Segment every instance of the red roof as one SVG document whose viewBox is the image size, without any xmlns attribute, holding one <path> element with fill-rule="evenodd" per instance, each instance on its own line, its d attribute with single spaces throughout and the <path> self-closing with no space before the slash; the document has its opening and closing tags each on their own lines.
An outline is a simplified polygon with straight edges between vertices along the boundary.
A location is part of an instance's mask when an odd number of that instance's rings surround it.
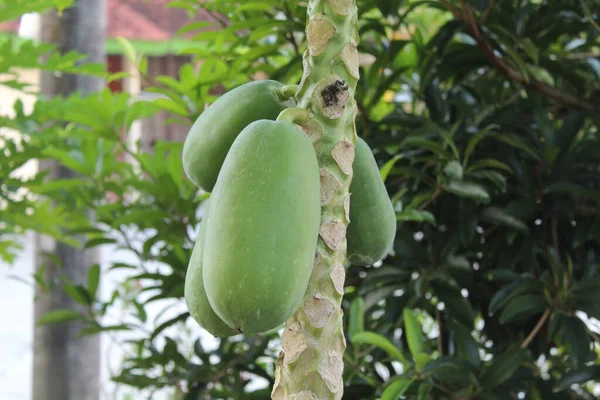
<svg viewBox="0 0 600 400">
<path fill-rule="evenodd" d="M 10 21 L 2 23 L 0 23 L 0 32 L 10 32 L 17 33 L 19 28 L 20 23 L 21 22 L 17 20 L 15 21 Z"/>
<path fill-rule="evenodd" d="M 184 9 L 165 7 L 171 0 L 155 0 L 151 2 L 144 0 L 108 0 L 108 28 L 107 37 L 114 38 L 121 36 L 131 40 L 164 41 L 173 38 L 178 30 L 191 21 Z M 0 24 L 0 31 L 17 33 L 20 21 L 11 21 Z M 200 10 L 194 21 L 208 21 L 217 23 L 218 19 L 206 10 Z"/>
</svg>

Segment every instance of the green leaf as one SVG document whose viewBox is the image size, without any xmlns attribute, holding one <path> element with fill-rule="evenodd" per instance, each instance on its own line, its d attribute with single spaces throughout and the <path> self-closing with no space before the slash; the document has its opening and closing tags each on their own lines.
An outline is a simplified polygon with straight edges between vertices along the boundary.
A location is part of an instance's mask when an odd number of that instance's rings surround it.
<svg viewBox="0 0 600 400">
<path fill-rule="evenodd" d="M 480 185 L 475 183 L 462 181 L 455 181 L 444 187 L 446 191 L 450 192 L 459 196 L 462 197 L 480 201 L 487 203 L 490 201 L 490 196 L 488 192 Z"/>
<path fill-rule="evenodd" d="M 463 156 L 463 166 L 467 166 L 470 158 L 475 148 L 482 139 L 489 134 L 489 131 L 497 127 L 497 125 L 490 125 L 475 135 L 472 136 L 469 140 Z"/>
<path fill-rule="evenodd" d="M 563 318 L 561 326 L 562 337 L 565 343 L 569 346 L 571 356 L 575 365 L 580 366 L 587 362 L 591 352 L 592 353 L 590 339 L 586 327 L 583 321 L 576 317 Z"/>
<path fill-rule="evenodd" d="M 84 246 L 86 249 L 103 245 L 108 244 L 113 244 L 117 242 L 115 239 L 109 238 L 94 238 L 87 241 L 86 242 L 85 246 Z"/>
<path fill-rule="evenodd" d="M 526 145 L 522 141 L 519 137 L 512 135 L 495 135 L 494 138 L 500 141 L 509 145 L 525 152 L 533 157 L 536 161 L 541 161 L 541 157 L 533 150 Z"/>
<path fill-rule="evenodd" d="M 189 114 L 189 110 L 182 105 L 172 100 L 163 98 L 158 98 L 152 102 L 159 107 L 165 110 L 181 116 L 187 117 Z"/>
<path fill-rule="evenodd" d="M 73 310 L 69 309 L 61 309 L 52 311 L 44 315 L 37 321 L 37 325 L 41 325 L 53 323 L 60 323 L 74 320 L 83 319 L 83 316 L 79 313 Z"/>
<path fill-rule="evenodd" d="M 350 337 L 353 337 L 357 334 L 364 331 L 364 311 L 365 313 L 364 305 L 364 301 L 362 297 L 358 296 L 352 302 L 350 306 L 349 314 L 348 332 Z"/>
<path fill-rule="evenodd" d="M 91 304 L 93 300 L 89 292 L 81 285 L 74 285 L 69 283 L 65 283 L 64 288 L 65 292 L 74 300 L 79 303 L 83 305 L 87 305 Z"/>
<path fill-rule="evenodd" d="M 466 326 L 472 326 L 475 313 L 468 299 L 462 296 L 461 292 L 454 289 L 449 289 L 447 284 L 443 285 L 439 282 L 432 282 L 435 294 L 446 306 L 445 310 L 450 316 Z"/>
<path fill-rule="evenodd" d="M 408 309 L 404 309 L 403 312 L 404 328 L 410 352 L 415 359 L 423 350 L 423 344 L 422 331 L 421 326 L 417 318 L 414 314 L 412 310 Z"/>
<path fill-rule="evenodd" d="M 478 160 L 473 163 L 467 168 L 467 172 L 472 172 L 487 168 L 491 168 L 503 170 L 507 172 L 512 173 L 512 169 L 506 164 L 495 159 L 491 159 L 486 159 Z"/>
<path fill-rule="evenodd" d="M 393 358 L 404 363 L 408 362 L 400 350 L 389 341 L 388 339 L 381 335 L 373 332 L 364 331 L 350 338 L 353 344 L 367 344 L 375 346 L 381 349 Z"/>
<path fill-rule="evenodd" d="M 381 168 L 380 173 L 382 180 L 385 182 L 390 172 L 396 163 L 396 162 L 402 158 L 402 155 L 397 155 L 385 163 L 383 167 Z"/>
<path fill-rule="evenodd" d="M 79 335 L 80 337 L 87 336 L 109 331 L 125 331 L 133 329 L 131 326 L 124 324 L 118 324 L 120 325 L 115 325 L 101 326 L 99 325 L 86 328 L 81 331 Z"/>
<path fill-rule="evenodd" d="M 490 207 L 485 209 L 482 213 L 483 219 L 496 224 L 525 233 L 529 232 L 528 226 L 523 222 L 515 217 L 514 217 L 507 212 L 497 207 Z"/>
<path fill-rule="evenodd" d="M 188 312 L 184 312 L 178 316 L 167 321 L 158 326 L 149 337 L 149 340 L 153 340 L 163 331 L 167 328 L 179 322 L 185 321 L 189 316 L 190 315 Z"/>
<path fill-rule="evenodd" d="M 458 161 L 454 160 L 446 164 L 444 168 L 444 172 L 445 174 L 448 178 L 449 179 L 453 181 L 459 181 L 463 179 L 463 169 L 461 165 Z"/>
<path fill-rule="evenodd" d="M 434 387 L 432 385 L 425 382 L 422 382 L 419 386 L 417 396 L 417 400 L 426 400 L 430 399 L 430 394 Z"/>
<path fill-rule="evenodd" d="M 245 2 L 245 3 L 237 7 L 233 12 L 234 15 L 245 11 L 270 11 L 273 7 L 273 5 L 266 2 Z"/>
<path fill-rule="evenodd" d="M 511 378 L 512 375 L 518 370 L 521 365 L 527 358 L 527 354 L 526 350 L 519 348 L 513 348 L 515 349 L 508 350 L 502 354 L 492 359 L 491 364 L 486 369 L 481 378 L 484 388 L 492 389 L 502 384 Z"/>
<path fill-rule="evenodd" d="M 422 375 L 433 375 L 436 379 L 451 382 L 463 382 L 468 379 L 473 367 L 463 360 L 450 356 L 446 356 L 442 358 L 430 361 L 422 371 Z"/>
<path fill-rule="evenodd" d="M 577 135 L 581 130 L 584 126 L 586 119 L 586 113 L 582 111 L 571 111 L 568 116 L 564 119 L 561 127 L 557 133 L 556 138 L 557 142 L 557 146 L 565 150 L 567 150 L 573 143 L 576 139 Z"/>
<path fill-rule="evenodd" d="M 594 365 L 588 366 L 570 372 L 566 374 L 559 380 L 553 388 L 554 392 L 558 392 L 569 389 L 572 385 L 581 384 L 591 381 L 600 381 L 600 365 Z"/>
<path fill-rule="evenodd" d="M 527 293 L 539 293 L 541 289 L 539 282 L 531 278 L 521 278 L 505 286 L 493 296 L 488 306 L 488 309 L 490 313 L 494 314 L 511 300 L 515 297 Z"/>
<path fill-rule="evenodd" d="M 459 234 L 461 243 L 464 247 L 468 247 L 472 242 L 474 238 L 477 231 L 477 227 L 479 222 L 477 214 L 470 211 L 467 215 L 464 215 L 463 220 L 461 224 L 459 224 Z"/>
<path fill-rule="evenodd" d="M 417 147 L 423 149 L 429 150 L 443 159 L 450 159 L 450 154 L 445 150 L 443 146 L 438 143 L 425 139 L 413 136 L 408 136 L 410 137 L 405 138 L 400 147 Z"/>
<path fill-rule="evenodd" d="M 88 186 L 89 182 L 83 179 L 71 178 L 69 179 L 57 179 L 42 183 L 43 184 L 37 185 L 33 188 L 34 192 L 43 194 L 44 193 L 51 193 L 57 191 L 71 190 L 78 188 L 84 188 Z"/>
<path fill-rule="evenodd" d="M 412 380 L 400 378 L 401 379 L 396 379 L 391 381 L 388 385 L 384 391 L 382 395 L 381 400 L 398 400 L 409 388 L 414 381 Z"/>
<path fill-rule="evenodd" d="M 526 54 L 533 60 L 535 64 L 537 64 L 539 59 L 539 55 L 540 51 L 536 45 L 535 45 L 531 39 L 527 38 L 523 38 L 521 41 L 521 45 Z"/>
<path fill-rule="evenodd" d="M 505 324 L 525 319 L 541 313 L 548 307 L 548 303 L 543 296 L 527 294 L 525 295 L 519 296 L 511 300 L 504 309 L 500 315 L 499 320 L 501 324 Z"/>
<path fill-rule="evenodd" d="M 593 318 L 600 319 L 600 304 L 596 304 L 585 302 L 578 302 L 576 309 L 588 315 L 589 318 Z M 597 298 L 597 293 L 593 296 Z"/>
<path fill-rule="evenodd" d="M 123 37 L 117 37 L 116 40 L 119 45 L 122 49 L 124 54 L 128 61 L 135 65 L 137 62 L 137 53 L 134 47 L 131 42 L 127 39 Z"/>
<path fill-rule="evenodd" d="M 423 210 L 409 209 L 404 209 L 401 213 L 397 213 L 396 216 L 397 220 L 402 221 L 426 222 L 436 227 L 436 221 L 435 217 L 431 212 Z"/>
<path fill-rule="evenodd" d="M 456 271 L 461 272 L 466 272 L 471 273 L 472 269 L 471 264 L 468 259 L 464 256 L 460 256 L 452 254 L 447 257 L 446 261 L 449 267 Z"/>
<path fill-rule="evenodd" d="M 478 368 L 481 366 L 481 361 L 479 353 L 479 347 L 468 329 L 458 322 L 452 321 L 452 329 L 454 333 L 454 340 L 456 344 L 458 356 L 469 362 L 473 367 Z"/>
<path fill-rule="evenodd" d="M 600 190 L 594 190 L 585 188 L 577 184 L 569 182 L 556 182 L 549 185 L 544 188 L 544 194 L 559 193 L 565 193 L 577 196 L 581 196 L 590 198 L 600 202 Z"/>
<path fill-rule="evenodd" d="M 584 278 L 583 280 L 572 283 L 571 289 L 573 293 L 576 297 L 583 294 L 597 295 L 600 290 L 600 275 L 595 275 L 597 276 Z M 596 299 L 597 297 L 593 298 Z"/>
<path fill-rule="evenodd" d="M 415 365 L 417 372 L 421 372 L 431 359 L 430 355 L 426 353 L 419 353 L 414 357 L 415 361 Z"/>
<path fill-rule="evenodd" d="M 470 175 L 475 178 L 483 179 L 487 180 L 494 185 L 503 192 L 506 192 L 507 186 L 507 182 L 506 177 L 502 174 L 496 171 L 492 170 L 481 170 Z"/>
<path fill-rule="evenodd" d="M 87 290 L 94 299 L 96 296 L 97 289 L 99 285 L 100 275 L 100 264 L 94 264 L 88 272 L 87 281 Z"/>
</svg>

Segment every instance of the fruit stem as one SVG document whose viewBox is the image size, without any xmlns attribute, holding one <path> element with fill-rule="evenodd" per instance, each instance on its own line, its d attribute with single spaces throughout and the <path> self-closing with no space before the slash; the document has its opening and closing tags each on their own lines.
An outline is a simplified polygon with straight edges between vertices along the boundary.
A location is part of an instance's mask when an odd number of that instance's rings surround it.
<svg viewBox="0 0 600 400">
<path fill-rule="evenodd" d="M 308 111 L 304 109 L 298 108 L 287 108 L 281 112 L 277 118 L 277 121 L 284 121 L 298 124 L 303 125 L 311 121 L 314 116 Z"/>
<path fill-rule="evenodd" d="M 283 101 L 287 100 L 295 96 L 298 88 L 298 85 L 285 85 L 276 90 L 276 92 L 277 96 Z"/>
<path fill-rule="evenodd" d="M 303 112 L 292 109 L 282 112 L 279 118 L 298 122 L 313 141 L 319 162 L 321 185 L 321 225 L 312 275 L 302 303 L 294 315 L 287 322 L 282 337 L 282 351 L 277 358 L 272 400 L 340 400 L 343 395 L 343 358 L 346 346 L 341 305 L 344 288 L 346 253 L 346 231 L 349 220 L 350 197 L 349 189 L 353 174 L 352 168 L 357 142 L 355 120 L 357 109 L 354 95 L 359 76 L 358 50 L 358 23 L 356 0 L 309 0 L 306 33 L 308 48 L 303 57 L 303 77 L 296 94 L 298 106 Z"/>
</svg>

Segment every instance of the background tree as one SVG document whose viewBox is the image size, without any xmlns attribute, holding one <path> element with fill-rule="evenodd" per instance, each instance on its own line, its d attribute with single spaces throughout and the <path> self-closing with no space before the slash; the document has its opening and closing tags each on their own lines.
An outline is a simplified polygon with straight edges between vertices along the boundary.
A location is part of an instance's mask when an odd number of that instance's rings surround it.
<svg viewBox="0 0 600 400">
<path fill-rule="evenodd" d="M 361 78 L 357 88 L 357 131 L 376 152 L 389 193 L 394 198 L 399 224 L 394 253 L 380 264 L 364 268 L 348 266 L 343 310 L 347 342 L 344 376 L 345 398 L 476 399 L 590 399 L 600 375 L 597 320 L 600 316 L 598 253 L 600 219 L 598 215 L 599 183 L 598 91 L 600 84 L 598 1 L 364 1 L 359 1 Z M 30 138 L 26 155 L 56 159 L 82 176 L 61 187 L 34 181 L 23 184 L 36 194 L 36 215 L 54 215 L 54 223 L 87 235 L 87 247 L 114 243 L 136 255 L 136 263 L 111 265 L 131 272 L 130 278 L 109 300 L 95 297 L 96 279 L 77 287 L 87 311 L 77 314 L 87 325 L 86 334 L 110 330 L 133 330 L 143 337 L 123 344 L 132 350 L 115 381 L 142 389 L 176 388 L 177 398 L 269 398 L 271 389 L 253 385 L 260 377 L 273 385 L 274 361 L 281 346 L 276 333 L 222 340 L 215 350 L 206 350 L 200 341 L 189 347 L 181 330 L 187 314 L 147 322 L 145 309 L 156 303 L 180 304 L 186 267 L 204 199 L 184 177 L 179 156 L 181 143 L 158 142 L 153 154 L 141 154 L 128 146 L 120 134 L 134 121 L 162 108 L 174 113 L 173 123 L 190 124 L 214 98 L 209 89 L 220 83 L 228 90 L 260 72 L 290 85 L 300 81 L 306 12 L 303 1 L 236 2 L 220 0 L 202 4 L 213 13 L 227 17 L 220 30 L 197 33 L 198 46 L 185 51 L 203 60 L 202 67 L 183 66 L 178 77 L 160 77 L 152 90 L 165 96 L 151 105 L 138 100 L 127 107 L 127 96 L 101 92 L 91 97 L 39 102 L 32 114 L 2 119 L 2 124 L 19 130 Z M 119 324 L 105 323 L 117 306 L 130 310 Z M 194 14 L 201 5 L 194 0 L 181 0 L 171 3 Z M 4 171 L 24 154 L 18 148 L 0 163 Z M 129 47 L 129 55 L 145 74 L 144 57 Z M 77 147 L 60 140 L 57 131 L 82 139 Z M 135 167 L 116 158 L 125 151 L 138 162 Z M 59 202 L 54 213 L 44 210 L 45 198 Z M 49 323 L 76 315 L 63 313 L 46 318 Z M 181 30 L 189 33 L 204 26 L 194 22 Z M 94 221 L 80 217 L 92 209 L 97 213 Z M 30 228 L 29 217 L 12 223 Z M 119 202 L 107 201 L 105 192 L 114 193 Z M 141 289 L 132 289 L 132 282 L 141 282 Z"/>
<path fill-rule="evenodd" d="M 34 346 L 33 399 L 98 399 L 100 392 L 100 338 L 96 336 L 78 337 L 83 325 L 79 320 L 61 324 L 48 324 L 35 327 Z M 56 240 L 45 235 L 37 237 L 38 271 L 45 281 L 53 283 L 51 290 L 39 290 L 34 304 L 35 322 L 50 313 L 65 309 L 82 309 L 81 305 L 67 293 L 76 291 L 76 285 L 86 282 L 88 274 L 97 274 L 99 269 L 97 253 L 93 250 L 85 250 Z M 61 54 L 75 51 L 85 56 L 88 62 L 103 63 L 105 56 L 104 45 L 107 25 L 105 0 L 75 0 L 71 6 L 60 13 L 50 11 L 44 14 L 41 21 L 41 42 L 54 43 Z M 50 72 L 41 74 L 40 91 L 41 98 L 60 99 L 76 92 L 83 96 L 102 90 L 106 82 L 100 77 L 70 74 L 56 75 Z M 48 179 L 49 184 L 56 184 L 76 178 L 79 174 L 56 160 L 48 159 L 40 163 L 39 169 Z M 74 148 L 78 146 L 76 138 L 66 138 Z M 81 216 L 94 217 L 90 209 Z M 86 240 L 73 235 L 74 240 L 82 241 Z"/>
</svg>

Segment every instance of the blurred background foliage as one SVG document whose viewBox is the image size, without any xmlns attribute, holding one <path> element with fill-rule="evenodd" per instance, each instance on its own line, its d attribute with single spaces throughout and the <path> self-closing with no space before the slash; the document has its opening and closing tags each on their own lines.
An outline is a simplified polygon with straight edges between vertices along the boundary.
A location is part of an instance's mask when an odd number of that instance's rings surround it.
<svg viewBox="0 0 600 400">
<path fill-rule="evenodd" d="M 397 212 L 398 232 L 393 253 L 381 263 L 363 268 L 348 266 L 344 306 L 348 347 L 345 357 L 345 399 L 594 399 L 594 381 L 600 381 L 600 212 L 600 2 L 596 0 L 480 0 L 460 1 L 360 0 L 361 74 L 357 95 L 359 133 L 373 149 Z M 0 256 L 11 261 L 16 253 L 10 235 L 28 230 L 47 233 L 69 243 L 76 234 L 86 234 L 88 247 L 111 244 L 131 253 L 136 261 L 91 270 L 87 285 L 66 285 L 70 295 L 88 308 L 85 314 L 64 310 L 45 316 L 48 324 L 81 318 L 89 323 L 85 335 L 117 330 L 138 332 L 137 338 L 121 344 L 131 349 L 114 380 L 141 389 L 173 388 L 177 399 L 268 399 L 279 342 L 277 333 L 223 340 L 211 351 L 199 340 L 192 346 L 181 341 L 176 330 L 189 318 L 187 312 L 167 320 L 147 321 L 145 308 L 157 300 L 182 304 L 184 277 L 205 198 L 183 175 L 180 157 L 182 142 L 157 142 L 152 154 L 125 140 L 132 123 L 165 109 L 173 114 L 169 122 L 189 126 L 217 95 L 260 75 L 291 84 L 301 79 L 306 1 L 177 0 L 168 6 L 187 10 L 191 19 L 202 6 L 223 22 L 206 31 L 207 22 L 190 22 L 180 33 L 196 32 L 193 45 L 181 51 L 203 62 L 183 66 L 177 76 L 161 76 L 147 89 L 162 96 L 150 102 L 106 91 L 87 97 L 40 99 L 32 112 L 24 112 L 19 102 L 14 105 L 15 116 L 0 116 L 0 125 L 21 132 L 23 141 L 0 140 L 4 156 L 0 160 Z M 28 91 L 13 72 L 18 68 L 98 74 L 114 80 L 99 66 L 80 63 L 79 55 L 51 53 L 50 62 L 39 61 L 53 46 L 0 37 L 0 73 L 5 74 L 0 84 Z M 11 172 L 30 159 L 54 159 L 80 174 L 78 179 L 44 182 L 43 172 L 25 181 Z M 131 272 L 109 299 L 96 296 L 99 281 L 116 268 Z M 148 67 L 144 55 L 123 39 L 123 51 L 144 76 Z M 32 3 L 16 1 L 0 19 L 12 19 Z M 114 308 L 126 309 L 120 321 L 106 325 L 106 317 Z M 46 1 L 38 11 L 62 2 Z M 52 290 L 37 274 L 37 284 Z M 95 220 L 86 216 L 93 209 Z"/>
</svg>

